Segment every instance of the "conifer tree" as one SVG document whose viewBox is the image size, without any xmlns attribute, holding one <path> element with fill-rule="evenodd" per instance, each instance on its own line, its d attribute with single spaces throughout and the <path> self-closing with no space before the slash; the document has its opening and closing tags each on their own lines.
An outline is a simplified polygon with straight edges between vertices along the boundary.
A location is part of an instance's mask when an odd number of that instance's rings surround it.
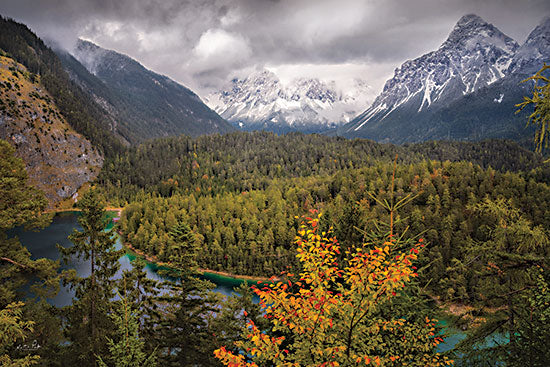
<svg viewBox="0 0 550 367">
<path fill-rule="evenodd" d="M 56 343 L 58 340 L 49 340 L 43 336 L 48 334 L 45 324 L 53 319 L 51 308 L 43 301 L 45 297 L 53 297 L 59 289 L 58 265 L 50 259 L 31 259 L 31 254 L 16 237 L 8 237 L 6 232 L 13 227 L 23 225 L 29 228 L 45 226 L 52 217 L 41 215 L 47 205 L 47 201 L 43 193 L 30 185 L 23 161 L 15 156 L 15 149 L 7 142 L 0 139 L 0 312 L 2 313 L 3 327 L 9 325 L 14 329 L 3 329 L 0 334 L 3 338 L 0 354 L 5 361 L 11 360 L 16 365 L 15 360 L 34 360 L 24 348 L 17 348 L 22 338 L 11 338 L 15 333 L 21 337 L 24 330 L 28 340 L 39 342 L 43 347 L 40 352 L 47 350 L 49 343 Z M 19 302 L 27 298 L 29 288 L 34 293 L 34 299 L 27 299 L 24 306 Z M 31 329 L 31 322 L 22 322 L 20 318 L 24 312 L 24 319 L 35 321 Z M 54 320 L 54 329 L 58 327 Z"/>
<path fill-rule="evenodd" d="M 515 329 L 517 334 L 513 344 L 509 346 L 510 352 L 506 359 L 506 365 L 512 367 L 522 367 L 529 366 L 538 367 L 546 366 L 550 360 L 550 350 L 547 345 L 550 345 L 550 285 L 548 273 L 548 268 L 538 267 L 532 270 L 531 274 L 534 284 L 524 296 L 525 307 L 518 309 L 518 327 Z"/>
<path fill-rule="evenodd" d="M 530 274 L 532 269 L 547 264 L 548 248 L 549 241 L 546 232 L 542 226 L 533 226 L 509 200 L 501 199 L 493 200 L 487 198 L 469 209 L 479 218 L 478 225 L 485 238 L 481 241 L 473 241 L 467 252 L 466 265 L 476 275 L 471 278 L 475 281 L 473 303 L 476 307 L 472 313 L 483 317 L 484 321 L 479 327 L 470 329 L 467 338 L 459 344 L 458 350 L 465 354 L 462 363 L 469 366 L 486 365 L 496 366 L 503 361 L 515 358 L 516 353 L 524 353 L 528 356 L 529 350 L 518 351 L 517 346 L 521 335 L 519 331 L 521 324 L 528 321 L 531 316 L 523 311 L 529 307 L 526 296 L 531 288 L 537 286 Z"/>
<path fill-rule="evenodd" d="M 547 70 L 550 70 L 550 66 L 545 63 L 540 70 L 532 76 L 524 80 L 523 82 L 534 81 L 533 97 L 524 97 L 524 101 L 515 106 L 519 108 L 518 113 L 528 106 L 534 106 L 534 111 L 528 116 L 528 124 L 536 125 L 536 131 L 534 139 L 536 151 L 540 153 L 543 149 L 548 147 L 548 143 L 549 139 L 548 135 L 550 131 L 550 81 Z"/>
<path fill-rule="evenodd" d="M 68 272 L 64 280 L 75 292 L 75 298 L 65 314 L 67 318 L 66 333 L 70 342 L 69 351 L 69 356 L 77 359 L 71 363 L 92 366 L 96 364 L 96 355 L 103 354 L 106 348 L 106 341 L 105 337 L 110 335 L 113 330 L 112 322 L 107 316 L 114 293 L 115 282 L 114 277 L 120 266 L 118 260 L 122 254 L 122 250 L 115 250 L 115 237 L 111 230 L 105 231 L 107 223 L 104 209 L 99 200 L 98 195 L 94 188 L 83 195 L 77 206 L 82 210 L 78 220 L 82 230 L 75 230 L 69 237 L 74 245 L 67 248 L 58 247 L 67 262 L 72 256 L 89 262 L 90 270 L 90 277 L 79 277 L 74 270 Z"/>
<path fill-rule="evenodd" d="M 113 321 L 116 328 L 116 339 L 107 338 L 108 343 L 109 355 L 105 359 L 110 363 L 105 363 L 104 359 L 100 356 L 98 357 L 99 367 L 132 367 L 136 366 L 145 367 L 156 367 L 156 357 L 154 353 L 147 355 L 144 351 L 145 342 L 140 337 L 139 332 L 140 314 L 139 310 L 132 308 L 126 298 L 122 298 L 120 302 L 120 307 L 116 312 L 108 315 Z"/>
<path fill-rule="evenodd" d="M 2 309 L 0 309 L 0 366 L 11 367 L 26 367 L 37 364 L 39 360 L 39 356 L 27 356 L 20 358 L 12 359 L 7 352 L 18 342 L 22 341 L 28 333 L 33 331 L 34 321 L 25 321 L 21 320 L 23 303 L 21 302 L 14 302 Z"/>
<path fill-rule="evenodd" d="M 22 160 L 14 156 L 16 150 L 6 141 L 0 139 L 0 307 L 4 307 L 18 298 L 18 291 L 29 281 L 29 275 L 43 275 L 39 278 L 46 278 L 56 274 L 53 262 L 45 259 L 38 261 L 32 261 L 28 250 L 22 246 L 17 238 L 8 238 L 6 231 L 18 225 L 36 226 L 42 212 L 46 207 L 47 201 L 43 193 L 28 184 L 28 177 Z"/>
<path fill-rule="evenodd" d="M 210 330 L 211 325 L 209 321 L 218 311 L 219 296 L 213 292 L 209 292 L 213 287 L 212 283 L 197 278 L 197 273 L 196 257 L 198 253 L 197 237 L 186 223 L 180 222 L 170 230 L 170 252 L 171 268 L 164 271 L 165 276 L 177 279 L 176 283 L 172 281 L 164 283 L 165 288 L 170 289 L 170 293 L 156 298 L 159 303 L 165 305 L 162 317 L 155 321 L 156 325 L 154 332 L 161 353 L 160 362 L 162 366 L 211 366 L 214 359 L 212 354 L 214 346 L 211 342 L 212 336 Z"/>
</svg>

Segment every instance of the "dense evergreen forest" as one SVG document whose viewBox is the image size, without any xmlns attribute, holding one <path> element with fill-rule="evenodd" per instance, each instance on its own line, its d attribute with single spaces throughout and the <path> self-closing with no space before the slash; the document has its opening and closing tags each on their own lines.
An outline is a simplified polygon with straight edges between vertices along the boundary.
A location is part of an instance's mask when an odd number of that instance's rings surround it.
<svg viewBox="0 0 550 367">
<path fill-rule="evenodd" d="M 541 165 L 541 157 L 511 141 L 490 140 L 476 143 L 458 142 L 431 142 L 399 146 L 358 139 L 354 140 L 296 133 L 279 136 L 272 133 L 255 132 L 204 136 L 193 139 L 184 136 L 158 139 L 144 143 L 106 161 L 98 181 L 110 202 L 121 205 L 133 201 L 138 194 L 147 193 L 169 196 L 176 192 L 184 194 L 192 193 L 209 196 L 224 192 L 240 193 L 251 190 L 265 190 L 273 179 L 321 176 L 326 176 L 348 169 L 370 166 L 379 162 L 391 162 L 398 153 L 400 165 L 424 160 L 451 161 L 468 161 L 486 168 L 491 167 L 500 171 L 529 171 Z M 546 175 L 541 171 L 539 180 Z"/>
<path fill-rule="evenodd" d="M 156 140 L 131 149 L 107 162 L 99 180 L 103 195 L 111 202 L 126 206 L 120 224 L 121 235 L 131 245 L 163 262 L 174 262 L 182 251 L 171 238 L 171 229 L 178 223 L 186 223 L 195 235 L 201 253 L 196 259 L 198 267 L 238 274 L 268 277 L 284 271 L 299 272 L 302 266 L 296 257 L 297 246 L 295 242 L 303 215 L 314 209 L 323 212 L 318 227 L 333 232 L 345 252 L 366 241 L 369 234 L 381 231 L 378 224 L 390 218 L 379 202 L 410 198 L 410 202 L 395 214 L 395 233 L 410 241 L 421 236 L 428 247 L 418 259 L 420 296 L 439 303 L 445 310 L 458 306 L 466 309 L 456 317 L 456 325 L 478 331 L 463 344 L 470 364 L 480 356 L 472 352 L 473 340 L 481 340 L 497 331 L 506 333 L 511 318 L 510 313 L 525 302 L 525 290 L 533 288 L 533 276 L 524 276 L 536 264 L 545 264 L 548 257 L 547 223 L 550 218 L 550 191 L 548 171 L 540 156 L 511 142 L 495 140 L 476 143 L 434 142 L 397 146 L 362 140 L 347 140 L 316 135 L 289 134 L 284 136 L 257 132 L 209 136 L 194 139 L 183 137 Z M 496 265 L 496 277 L 486 266 L 505 262 L 502 268 Z M 502 352 L 491 350 L 493 360 L 504 359 Z M 507 267 L 521 271 L 504 276 Z M 512 286 L 507 284 L 508 275 L 516 280 Z M 397 155 L 395 177 L 393 163 Z"/>
<path fill-rule="evenodd" d="M 443 300 L 473 303 L 479 300 L 479 282 L 472 266 L 466 268 L 471 244 L 486 241 L 488 234 L 481 224 L 488 220 L 483 213 L 476 213 L 474 207 L 487 200 L 506 199 L 536 227 L 550 221 L 550 187 L 545 183 L 546 171 L 540 167 L 540 158 L 512 143 L 490 141 L 479 144 L 461 143 L 429 143 L 400 147 L 358 140 L 354 141 L 299 134 L 280 137 L 267 133 L 240 134 L 193 139 L 181 138 L 165 139 L 137 148 L 107 164 L 102 177 L 108 195 L 118 195 L 118 200 L 132 200 L 123 213 L 121 227 L 125 239 L 135 247 L 164 261 L 171 261 L 169 231 L 178 222 L 186 222 L 198 236 L 203 251 L 197 261 L 204 268 L 248 275 L 270 276 L 297 265 L 293 243 L 301 216 L 313 208 L 323 211 L 322 227 L 332 226 L 343 247 L 362 241 L 363 233 L 374 230 L 373 219 L 382 218 L 375 201 L 368 193 L 386 196 L 392 169 L 391 158 L 399 153 L 396 187 L 398 198 L 410 193 L 415 199 L 399 213 L 401 231 L 408 227 L 411 234 L 422 234 L 431 246 L 422 263 L 427 266 L 424 278 L 432 292 Z M 460 162 L 422 160 L 426 156 L 449 158 Z M 486 167 L 470 162 L 461 162 L 463 156 Z M 524 168 L 530 172 L 510 172 Z"/>
<path fill-rule="evenodd" d="M 59 262 L 33 258 L 22 242 L 7 233 L 15 226 L 44 227 L 51 217 L 42 215 L 48 203 L 41 192 L 29 185 L 24 165 L 8 142 L 0 143 L 0 366 L 281 366 L 321 366 L 338 365 L 431 366 L 454 365 L 473 366 L 546 366 L 550 358 L 549 271 L 550 169 L 541 156 L 509 141 L 457 142 L 432 142 L 399 146 L 316 135 L 291 134 L 280 136 L 263 132 L 156 139 L 131 148 L 124 147 L 111 131 L 110 121 L 67 77 L 54 53 L 23 25 L 1 18 L 0 23 L 0 47 L 39 76 L 68 121 L 106 154 L 105 166 L 92 188 L 78 199 L 80 227 L 69 237 L 75 246 L 60 251 L 65 261 L 74 256 L 89 265 L 91 275 L 84 277 L 72 270 L 60 271 Z M 104 206 L 108 205 L 124 207 L 117 230 L 125 243 L 171 266 L 161 269 L 162 283 L 148 278 L 139 259 L 132 270 L 119 273 L 121 250 L 115 250 L 115 232 L 106 230 Z M 212 291 L 214 284 L 198 279 L 199 268 L 263 277 L 278 276 L 278 281 L 239 289 L 240 296 L 224 297 Z M 434 319 L 436 313 L 444 312 L 450 325 L 468 330 L 468 337 L 446 356 L 436 353 L 443 329 Z M 60 283 L 75 291 L 71 305 L 58 309 L 46 301 L 58 292 Z M 253 293 L 261 297 L 260 305 L 253 302 Z M 539 131 L 539 142 L 548 137 Z M 549 88 L 543 101 L 550 101 Z"/>
</svg>

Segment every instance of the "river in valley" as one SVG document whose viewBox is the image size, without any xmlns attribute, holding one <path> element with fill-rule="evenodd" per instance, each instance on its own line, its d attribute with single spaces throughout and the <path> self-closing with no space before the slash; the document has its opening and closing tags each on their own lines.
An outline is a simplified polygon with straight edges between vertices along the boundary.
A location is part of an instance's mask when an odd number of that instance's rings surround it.
<svg viewBox="0 0 550 367">
<path fill-rule="evenodd" d="M 57 260 L 61 259 L 61 255 L 55 244 L 67 247 L 73 244 L 67 239 L 74 229 L 82 230 L 77 221 L 79 212 L 65 212 L 56 214 L 49 226 L 37 231 L 26 231 L 22 228 L 13 229 L 9 234 L 18 236 L 22 244 L 28 248 L 31 253 L 33 259 L 46 258 Z M 205 273 L 203 277 L 213 282 L 216 286 L 215 291 L 227 295 L 233 293 L 233 288 L 242 284 L 242 280 L 211 273 Z M 61 261 L 61 269 L 75 268 L 80 277 L 90 276 L 90 266 L 88 262 L 72 258 L 69 263 L 65 264 Z M 61 287 L 60 291 L 55 298 L 47 300 L 52 304 L 59 307 L 70 305 L 74 293 L 68 287 Z M 444 343 L 438 347 L 439 351 L 445 351 L 450 349 L 465 336 L 461 331 L 446 330 L 448 335 Z M 120 277 L 123 270 L 128 270 L 132 267 L 131 263 L 137 257 L 128 251 L 119 260 L 121 267 L 116 276 Z M 155 271 L 159 268 L 154 264 L 148 263 L 145 268 L 148 277 L 157 280 L 162 280 L 161 276 Z M 117 236 L 116 246 L 119 250 L 122 246 L 121 239 Z M 116 217 L 116 212 L 108 212 L 110 218 Z"/>
</svg>

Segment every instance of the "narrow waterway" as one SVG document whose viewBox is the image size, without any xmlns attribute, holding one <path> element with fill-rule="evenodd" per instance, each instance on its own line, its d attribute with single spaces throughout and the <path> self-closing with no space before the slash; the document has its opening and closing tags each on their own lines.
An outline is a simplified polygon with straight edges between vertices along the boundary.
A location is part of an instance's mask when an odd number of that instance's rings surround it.
<svg viewBox="0 0 550 367">
<path fill-rule="evenodd" d="M 44 258 L 55 260 L 59 260 L 61 263 L 60 269 L 76 269 L 78 275 L 82 277 L 86 277 L 90 275 L 90 268 L 89 263 L 73 257 L 68 264 L 64 264 L 61 260 L 61 255 L 56 246 L 58 244 L 64 247 L 72 246 L 72 243 L 68 240 L 68 236 L 76 229 L 80 230 L 82 229 L 77 221 L 79 212 L 66 212 L 56 214 L 48 227 L 37 231 L 27 231 L 20 227 L 9 232 L 10 236 L 17 236 L 23 245 L 27 247 L 30 252 L 33 259 Z M 233 288 L 239 285 L 243 281 L 233 278 L 225 277 L 215 274 L 205 273 L 204 278 L 210 280 L 216 285 L 215 291 L 227 295 L 231 294 Z M 60 291 L 55 298 L 47 300 L 53 305 L 60 307 L 70 305 L 74 292 L 67 287 L 62 286 Z M 135 259 L 135 255 L 127 252 L 119 261 L 121 265 L 117 277 L 121 276 L 123 270 L 130 270 L 132 266 L 131 262 Z M 152 264 L 147 264 L 145 270 L 149 278 L 157 280 L 163 280 L 155 271 L 159 268 Z M 122 244 L 121 239 L 117 236 L 116 249 L 122 248 Z M 110 218 L 116 216 L 116 212 L 108 212 Z"/>
<path fill-rule="evenodd" d="M 60 260 L 61 256 L 56 246 L 58 244 L 64 247 L 73 246 L 68 237 L 75 229 L 82 230 L 77 220 L 79 212 L 66 212 L 56 214 L 49 226 L 37 231 L 26 231 L 22 228 L 17 228 L 11 231 L 10 235 L 19 237 L 21 243 L 27 247 L 31 253 L 33 259 L 44 258 L 55 260 Z M 238 286 L 244 281 L 211 273 L 205 273 L 203 277 L 216 285 L 214 291 L 228 296 L 233 292 L 233 288 Z M 90 276 L 90 263 L 73 258 L 68 264 L 61 263 L 61 269 L 76 269 L 78 275 L 82 277 Z M 47 300 L 53 305 L 60 307 L 71 304 L 74 293 L 67 287 L 62 286 L 60 291 L 55 298 Z M 438 349 L 441 352 L 449 350 L 457 343 L 464 338 L 464 333 L 459 331 L 447 330 L 447 337 L 444 344 L 440 345 Z M 128 252 L 119 259 L 121 266 L 116 276 L 120 277 L 123 270 L 131 270 L 131 263 L 137 256 Z M 162 280 L 157 272 L 158 266 L 151 263 L 147 263 L 145 270 L 149 279 Z M 121 239 L 117 236 L 116 249 L 122 248 Z M 116 216 L 116 212 L 108 212 L 110 218 Z"/>
</svg>

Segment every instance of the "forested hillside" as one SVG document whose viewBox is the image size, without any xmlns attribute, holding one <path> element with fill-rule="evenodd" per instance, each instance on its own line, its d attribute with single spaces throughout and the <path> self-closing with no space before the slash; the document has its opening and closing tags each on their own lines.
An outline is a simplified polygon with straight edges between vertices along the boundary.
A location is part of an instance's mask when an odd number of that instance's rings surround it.
<svg viewBox="0 0 550 367">
<path fill-rule="evenodd" d="M 134 246 L 165 261 L 170 260 L 169 230 L 178 222 L 187 222 L 198 235 L 205 251 L 198 261 L 201 267 L 241 274 L 270 276 L 296 264 L 292 243 L 298 224 L 296 219 L 312 208 L 325 212 L 322 223 L 333 226 L 342 244 L 350 244 L 361 240 L 361 230 L 370 229 L 372 219 L 380 216 L 369 193 L 384 195 L 389 185 L 391 162 L 398 154 L 398 193 L 418 195 L 410 206 L 401 214 L 415 234 L 427 230 L 426 237 L 432 246 L 429 252 L 431 287 L 451 298 L 458 291 L 463 298 L 468 282 L 455 288 L 447 285 L 445 271 L 456 259 L 463 260 L 466 244 L 478 240 L 475 224 L 479 219 L 469 214 L 470 207 L 481 202 L 487 197 L 494 199 L 502 197 L 509 199 L 536 225 L 543 223 L 550 215 L 547 208 L 550 192 L 546 184 L 547 170 L 541 169 L 541 157 L 512 143 L 494 140 L 477 143 L 434 142 L 402 146 L 386 145 L 364 140 L 352 141 L 315 135 L 292 134 L 284 136 L 258 132 L 203 137 L 192 139 L 184 137 L 156 140 L 133 149 L 106 164 L 99 181 L 108 200 L 119 204 L 130 203 L 123 212 L 122 227 L 125 238 Z"/>
<path fill-rule="evenodd" d="M 293 242 L 299 222 L 296 218 L 313 208 L 321 210 L 324 214 L 321 224 L 334 227 L 337 237 L 345 247 L 362 240 L 362 231 L 373 231 L 372 220 L 382 216 L 368 192 L 385 196 L 391 176 L 391 164 L 382 162 L 358 169 L 346 169 L 334 174 L 270 180 L 264 187 L 242 192 L 227 191 L 208 194 L 200 192 L 172 193 L 169 198 L 155 197 L 158 193 L 142 196 L 125 209 L 121 226 L 128 242 L 147 253 L 156 255 L 163 261 L 170 261 L 168 231 L 178 222 L 188 223 L 199 236 L 204 251 L 198 261 L 201 267 L 240 274 L 271 276 L 296 265 Z M 412 233 L 423 233 L 430 244 L 428 255 L 431 263 L 426 279 L 432 279 L 431 286 L 445 297 L 465 299 L 473 286 L 471 279 L 460 281 L 445 272 L 457 260 L 463 261 L 468 245 L 483 238 L 483 231 L 479 232 L 477 224 L 481 219 L 471 213 L 471 208 L 487 197 L 494 200 L 501 197 L 512 200 L 513 205 L 518 208 L 536 225 L 543 224 L 550 220 L 550 188 L 545 184 L 526 179 L 517 173 L 504 173 L 480 167 L 468 162 L 455 163 L 423 162 L 398 166 L 397 191 L 401 197 L 408 193 L 417 195 L 413 202 L 399 214 L 404 221 L 401 231 L 408 225 Z"/>
<path fill-rule="evenodd" d="M 26 26 L 9 19 L 0 16 L 0 48 L 17 61 L 26 67 L 30 73 L 39 75 L 43 85 L 48 92 L 64 117 L 77 132 L 85 136 L 105 155 L 111 155 L 121 151 L 124 147 L 114 133 L 114 129 L 109 119 L 101 108 L 94 102 L 70 79 L 57 55 L 39 38 Z"/>
<path fill-rule="evenodd" d="M 78 40 L 74 50 L 69 50 L 72 55 L 63 50 L 56 51 L 72 80 L 100 105 L 116 125 L 116 129 L 129 143 L 136 144 L 152 138 L 184 134 L 194 136 L 205 134 L 224 133 L 235 130 L 231 125 L 202 102 L 200 98 L 191 90 L 169 78 L 147 69 L 137 61 L 127 56 L 111 50 L 104 49 L 88 41 Z"/>
<path fill-rule="evenodd" d="M 108 160 L 98 180 L 110 200 L 121 205 L 132 200 L 140 191 L 168 196 L 176 192 L 212 196 L 222 192 L 241 192 L 256 189 L 267 189 L 272 179 L 331 175 L 345 169 L 359 168 L 381 162 L 391 162 L 398 153 L 401 163 L 419 162 L 425 159 L 459 161 L 465 160 L 502 171 L 526 171 L 539 166 L 542 161 L 540 156 L 509 141 L 490 140 L 478 143 L 448 142 L 432 142 L 399 146 L 360 139 L 354 140 L 296 133 L 280 136 L 270 133 L 257 132 L 207 136 L 194 139 L 183 136 L 159 139 L 144 143 Z"/>
</svg>

